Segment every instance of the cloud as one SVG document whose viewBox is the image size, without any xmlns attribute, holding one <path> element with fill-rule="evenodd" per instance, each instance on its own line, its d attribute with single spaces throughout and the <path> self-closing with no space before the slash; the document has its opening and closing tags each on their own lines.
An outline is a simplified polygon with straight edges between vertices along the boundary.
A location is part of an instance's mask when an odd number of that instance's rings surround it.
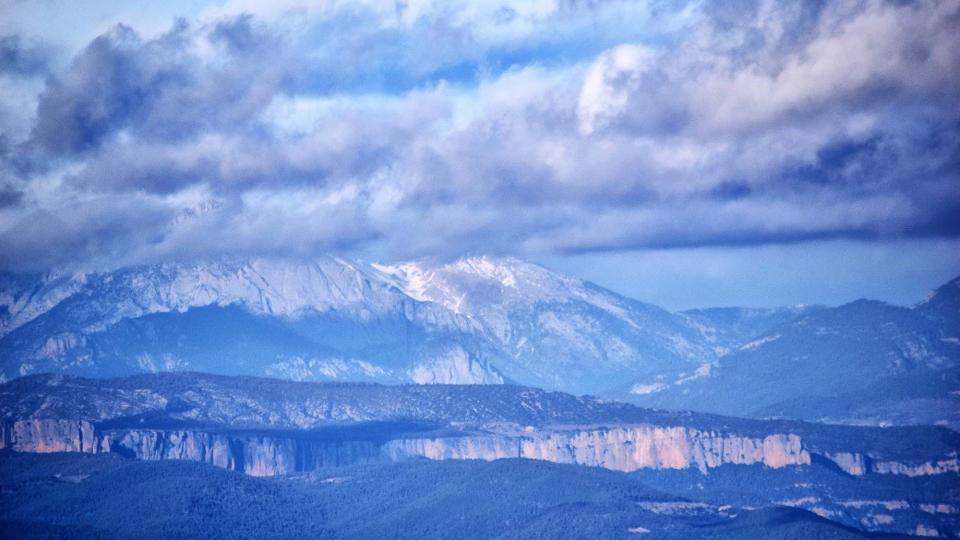
<svg viewBox="0 0 960 540">
<path fill-rule="evenodd" d="M 957 2 L 944 1 L 897 6 L 879 2 L 868 3 L 864 9 L 851 15 L 842 9 L 823 13 L 812 40 L 787 53 L 770 69 L 753 63 L 733 70 L 709 70 L 694 79 L 695 86 L 693 102 L 704 130 L 726 130 L 762 127 L 792 116 L 842 112 L 844 108 L 856 108 L 884 99 L 938 99 L 956 102 L 955 82 L 960 78 L 960 55 L 956 54 L 960 41 L 956 30 L 960 15 Z"/>
<path fill-rule="evenodd" d="M 0 234 L 0 243 L 6 248 L 0 251 L 0 267 L 22 270 L 35 270 L 74 265 L 88 266 L 109 261 L 120 264 L 136 262 L 130 258 L 131 251 L 155 242 L 157 232 L 162 229 L 171 217 L 167 209 L 151 201 L 135 197 L 110 197 L 90 200 L 83 203 L 61 206 L 54 211 L 38 210 L 28 213 L 19 223 Z"/>
<path fill-rule="evenodd" d="M 0 208 L 11 207 L 19 204 L 23 197 L 23 193 L 10 186 L 0 186 Z"/>
<path fill-rule="evenodd" d="M 213 27 L 192 27 L 182 18 L 166 33 L 146 42 L 131 28 L 120 24 L 95 39 L 74 58 L 65 72 L 51 78 L 38 98 L 36 121 L 29 143 L 43 151 L 39 158 L 66 157 L 96 149 L 122 134 L 138 139 L 172 141 L 213 130 L 246 129 L 249 121 L 265 107 L 281 85 L 285 68 L 274 55 L 272 37 L 255 31 L 247 16 L 220 22 Z"/>
<path fill-rule="evenodd" d="M 48 48 L 38 44 L 26 43 L 24 39 L 17 35 L 0 36 L 0 73 L 24 77 L 43 75 L 48 71 L 52 53 Z"/>
<path fill-rule="evenodd" d="M 262 253 L 305 255 L 326 251 L 364 252 L 390 258 L 488 252 L 531 254 L 791 243 L 830 238 L 884 239 L 960 236 L 960 51 L 960 1 L 923 2 L 732 3 L 532 3 L 507 11 L 495 5 L 423 2 L 397 8 L 377 2 L 224 6 L 150 36 L 122 24 L 95 38 L 45 80 L 26 134 L 10 125 L 2 164 L 0 221 L 7 263 L 106 265 L 187 256 Z M 220 200 L 217 208 L 187 222 L 179 218 L 184 208 Z M 67 221 L 49 230 L 29 226 L 41 214 Z"/>
<path fill-rule="evenodd" d="M 640 89 L 641 79 L 655 61 L 653 52 L 648 48 L 637 45 L 622 45 L 602 53 L 586 72 L 579 97 L 577 113 L 579 122 L 579 132 L 584 135 L 589 135 L 608 124 L 612 119 L 622 116 L 630 109 L 630 97 Z"/>
</svg>

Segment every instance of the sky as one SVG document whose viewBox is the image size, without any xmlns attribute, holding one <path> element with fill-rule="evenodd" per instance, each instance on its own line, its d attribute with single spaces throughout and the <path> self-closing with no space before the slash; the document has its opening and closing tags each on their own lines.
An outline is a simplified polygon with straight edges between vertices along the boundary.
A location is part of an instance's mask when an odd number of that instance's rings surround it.
<svg viewBox="0 0 960 540">
<path fill-rule="evenodd" d="M 671 309 L 713 305 L 838 304 L 866 296 L 908 306 L 960 272 L 960 0 L 795 2 L 736 0 L 726 2 L 533 0 L 513 3 L 474 1 L 185 1 L 134 3 L 122 1 L 0 0 L 0 268 L 15 271 L 101 271 L 130 265 L 223 257 L 344 255 L 370 261 L 449 260 L 472 254 L 509 255 L 531 260 Z"/>
</svg>

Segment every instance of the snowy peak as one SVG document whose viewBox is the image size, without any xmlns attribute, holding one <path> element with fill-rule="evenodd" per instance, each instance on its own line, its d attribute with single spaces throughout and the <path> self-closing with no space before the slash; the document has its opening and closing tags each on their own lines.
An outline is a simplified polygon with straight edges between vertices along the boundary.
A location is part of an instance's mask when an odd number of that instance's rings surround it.
<svg viewBox="0 0 960 540">
<path fill-rule="evenodd" d="M 569 295 L 571 291 L 582 287 L 582 282 L 553 273 L 540 266 L 511 258 L 496 258 L 484 256 L 465 258 L 446 264 L 435 265 L 422 261 L 392 265 L 374 264 L 374 268 L 391 277 L 394 284 L 406 294 L 418 300 L 438 303 L 458 313 L 470 312 L 497 304 L 529 303 Z"/>
<path fill-rule="evenodd" d="M 654 308 L 638 302 L 626 299 L 609 291 L 580 280 L 559 274 L 541 266 L 514 258 L 482 256 L 459 259 L 451 263 L 435 265 L 422 261 L 394 265 L 374 264 L 375 268 L 391 279 L 393 284 L 409 296 L 418 300 L 437 303 L 456 313 L 483 319 L 505 317 L 508 312 L 546 302 L 583 302 L 621 319 L 633 327 L 638 327 L 638 321 L 631 314 L 629 305 Z"/>
<path fill-rule="evenodd" d="M 23 284 L 0 290 L 41 290 L 44 294 L 10 293 L 4 322 L 0 376 L 55 370 L 97 376 L 107 369 L 118 375 L 129 371 L 212 368 L 223 373 L 264 374 L 323 380 L 357 377 L 387 382 L 495 383 L 513 381 L 584 393 L 603 393 L 644 373 L 657 372 L 679 365 L 698 365 L 712 355 L 686 318 L 621 296 L 594 285 L 513 258 L 473 257 L 442 264 L 421 261 L 390 265 L 359 263 L 327 257 L 309 261 L 281 259 L 224 260 L 144 266 L 37 285 L 28 278 Z"/>
<path fill-rule="evenodd" d="M 44 275 L 34 274 L 0 274 L 0 338 L 47 311 L 82 288 L 88 282 L 88 275 L 83 273 L 68 273 L 52 272 Z"/>
<path fill-rule="evenodd" d="M 307 311 L 325 312 L 332 309 L 378 313 L 391 309 L 404 299 L 402 295 L 367 269 L 341 259 L 321 258 L 309 262 L 277 259 L 259 259 L 181 264 L 164 264 L 132 268 L 104 274 L 81 274 L 48 278 L 37 284 L 18 284 L 12 280 L 0 288 L 0 306 L 6 309 L 0 330 L 3 336 L 78 294 L 89 300 L 89 311 L 99 311 L 94 329 L 100 329 L 119 320 L 153 313 L 182 312 L 194 307 L 239 305 L 254 313 L 288 317 L 294 317 Z"/>
<path fill-rule="evenodd" d="M 256 259 L 244 262 L 220 262 L 211 264 L 171 265 L 135 269 L 105 276 L 102 282 L 108 287 L 113 279 L 121 282 L 110 287 L 120 290 L 145 312 L 184 311 L 192 307 L 239 304 L 253 312 L 273 315 L 294 316 L 308 309 L 319 311 L 362 305 L 369 308 L 380 307 L 389 293 L 384 286 L 371 282 L 367 276 L 353 267 L 335 259 L 321 259 L 311 262 Z"/>
<path fill-rule="evenodd" d="M 329 256 L 310 260 L 262 258 L 150 265 L 104 273 L 31 275 L 0 274 L 0 378 L 40 372 L 60 372 L 101 377 L 159 370 L 205 370 L 219 373 L 280 376 L 293 379 L 439 383 L 519 383 L 594 395 L 665 400 L 654 405 L 689 408 L 695 395 L 717 396 L 715 384 L 736 390 L 730 401 L 741 414 L 751 413 L 754 402 L 736 402 L 760 383 L 771 385 L 769 396 L 783 395 L 781 371 L 795 365 L 799 371 L 789 384 L 809 383 L 808 394 L 823 385 L 823 372 L 844 368 L 833 380 L 876 380 L 906 372 L 938 375 L 958 362 L 957 279 L 939 290 L 916 310 L 861 300 L 838 308 L 792 308 L 772 310 L 720 309 L 671 313 L 534 264 L 511 258 L 471 257 L 445 263 L 419 261 L 396 264 L 365 264 Z"/>
</svg>

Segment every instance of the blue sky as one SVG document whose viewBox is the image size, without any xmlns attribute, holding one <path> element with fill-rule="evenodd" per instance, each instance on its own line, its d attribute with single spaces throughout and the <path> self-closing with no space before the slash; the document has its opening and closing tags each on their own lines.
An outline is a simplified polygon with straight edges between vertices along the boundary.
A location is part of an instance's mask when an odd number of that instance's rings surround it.
<svg viewBox="0 0 960 540">
<path fill-rule="evenodd" d="M 0 266 L 14 270 L 101 269 L 166 260 L 259 255 L 305 257 L 325 252 L 385 261 L 498 253 L 531 259 L 670 308 L 716 305 L 836 304 L 865 296 L 908 304 L 960 271 L 960 5 L 958 0 L 794 2 L 575 1 L 479 2 L 252 1 L 135 3 L 0 0 Z"/>
</svg>

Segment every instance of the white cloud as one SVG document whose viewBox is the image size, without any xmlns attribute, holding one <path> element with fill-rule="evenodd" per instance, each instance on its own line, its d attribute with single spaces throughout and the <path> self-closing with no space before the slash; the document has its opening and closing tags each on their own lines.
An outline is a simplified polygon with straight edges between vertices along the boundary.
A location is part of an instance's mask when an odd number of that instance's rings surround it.
<svg viewBox="0 0 960 540">
<path fill-rule="evenodd" d="M 951 29 L 960 1 L 922 3 L 832 3 L 821 11 L 811 4 L 747 3 L 731 15 L 727 5 L 690 3 L 661 16 L 645 2 L 586 5 L 544 2 L 504 11 L 491 4 L 416 3 L 399 10 L 388 4 L 324 3 L 299 11 L 298 3 L 250 5 L 255 18 L 220 20 L 214 14 L 241 11 L 245 5 L 228 3 L 164 37 L 131 39 L 117 52 L 108 46 L 79 54 L 84 61 L 58 71 L 47 87 L 46 128 L 54 141 L 76 123 L 67 144 L 30 163 L 29 115 L 1 126 L 21 153 L 1 171 L 26 170 L 13 185 L 25 194 L 19 207 L 0 209 L 0 234 L 12 232 L 34 211 L 67 212 L 143 228 L 100 243 L 96 224 L 76 218 L 89 238 L 48 233 L 43 239 L 63 248 L 64 260 L 115 257 L 117 242 L 153 242 L 127 248 L 129 257 L 255 251 L 381 250 L 383 256 L 451 255 L 481 251 L 533 253 L 784 242 L 833 237 L 957 235 L 948 212 L 960 198 L 957 186 L 958 36 Z M 163 217 L 207 197 L 225 200 L 224 208 L 184 229 L 170 230 Z M 128 88 L 102 75 L 115 66 Z M 153 219 L 135 219 L 135 204 L 143 204 Z M 112 111 L 102 123 L 87 112 Z M 20 257 L 40 249 L 27 241 Z M 99 211 L 105 200 L 115 203 L 110 213 Z"/>
<path fill-rule="evenodd" d="M 577 109 L 580 134 L 589 135 L 611 123 L 624 113 L 628 107 L 640 107 L 644 106 L 639 99 L 631 100 L 639 90 L 642 74 L 655 63 L 656 57 L 652 50 L 644 46 L 627 44 L 618 46 L 601 54 L 587 70 L 580 92 Z"/>
</svg>

